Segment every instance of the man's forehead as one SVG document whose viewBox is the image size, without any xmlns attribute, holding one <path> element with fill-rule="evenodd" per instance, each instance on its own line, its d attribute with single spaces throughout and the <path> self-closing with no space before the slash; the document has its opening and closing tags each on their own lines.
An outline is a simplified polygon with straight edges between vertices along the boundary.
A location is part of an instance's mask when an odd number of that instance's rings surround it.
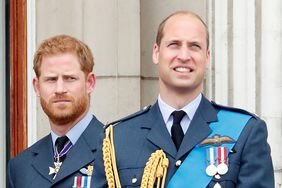
<svg viewBox="0 0 282 188">
<path fill-rule="evenodd" d="M 66 57 L 71 57 L 73 59 L 78 59 L 78 57 L 76 53 L 69 51 L 65 51 L 67 52 L 58 52 L 54 53 L 46 54 L 42 56 L 42 61 L 46 60 L 47 59 L 59 58 Z"/>
<path fill-rule="evenodd" d="M 174 26 L 178 24 L 179 23 L 186 23 L 188 26 L 188 24 L 192 26 L 193 25 L 202 27 L 203 31 L 205 31 L 205 26 L 199 18 L 194 15 L 191 14 L 187 14 L 182 13 L 174 15 L 167 20 L 164 26 L 164 31 L 168 28 L 172 26 Z"/>
<path fill-rule="evenodd" d="M 164 27 L 163 32 L 163 41 L 172 40 L 182 40 L 179 38 L 189 38 L 189 40 L 191 40 L 195 42 L 199 42 L 204 40 L 206 41 L 207 34 L 205 26 L 200 19 L 191 14 L 187 14 L 181 13 L 183 14 L 178 14 L 173 16 L 168 19 Z"/>
</svg>

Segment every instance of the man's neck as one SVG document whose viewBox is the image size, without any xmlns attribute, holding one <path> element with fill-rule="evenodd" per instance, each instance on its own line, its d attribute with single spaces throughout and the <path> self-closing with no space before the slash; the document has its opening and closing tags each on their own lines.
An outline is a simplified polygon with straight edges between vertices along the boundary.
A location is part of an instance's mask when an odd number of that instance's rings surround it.
<svg viewBox="0 0 282 188">
<path fill-rule="evenodd" d="M 67 133 L 86 115 L 88 111 L 85 111 L 84 113 L 79 116 L 76 120 L 63 124 L 58 124 L 55 122 L 51 122 L 53 121 L 49 120 L 52 131 L 59 136 L 67 135 L 65 134 Z"/>
<path fill-rule="evenodd" d="M 170 90 L 160 88 L 160 96 L 163 101 L 172 107 L 176 109 L 181 109 L 195 99 L 201 92 L 201 90 L 184 91 Z"/>
</svg>

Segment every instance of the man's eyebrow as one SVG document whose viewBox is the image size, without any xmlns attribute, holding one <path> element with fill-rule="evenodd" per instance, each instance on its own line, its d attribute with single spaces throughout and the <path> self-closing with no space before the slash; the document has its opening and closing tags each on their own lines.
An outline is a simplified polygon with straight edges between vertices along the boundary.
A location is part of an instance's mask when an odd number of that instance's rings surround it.
<svg viewBox="0 0 282 188">
<path fill-rule="evenodd" d="M 69 77 L 77 77 L 77 75 L 73 74 L 65 74 L 61 76 L 64 78 Z"/>
<path fill-rule="evenodd" d="M 56 75 L 42 75 L 42 78 L 55 78 L 59 76 Z"/>
<path fill-rule="evenodd" d="M 176 39 L 170 39 L 168 40 L 164 41 L 166 42 L 180 42 L 182 40 Z"/>
</svg>

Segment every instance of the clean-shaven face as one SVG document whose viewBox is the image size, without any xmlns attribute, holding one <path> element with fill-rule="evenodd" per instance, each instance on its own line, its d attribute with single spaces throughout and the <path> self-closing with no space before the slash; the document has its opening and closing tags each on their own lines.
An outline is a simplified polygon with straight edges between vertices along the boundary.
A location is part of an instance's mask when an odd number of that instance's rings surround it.
<svg viewBox="0 0 282 188">
<path fill-rule="evenodd" d="M 167 91 L 172 90 L 182 92 L 197 91 L 201 93 L 204 76 L 209 64 L 209 50 L 207 49 L 206 34 L 205 26 L 197 18 L 192 15 L 186 14 L 177 14 L 168 19 L 164 27 L 163 33 L 163 37 L 159 46 L 156 43 L 153 50 L 153 63 L 158 64 L 159 72 L 160 86 L 161 91 L 163 88 Z"/>
</svg>

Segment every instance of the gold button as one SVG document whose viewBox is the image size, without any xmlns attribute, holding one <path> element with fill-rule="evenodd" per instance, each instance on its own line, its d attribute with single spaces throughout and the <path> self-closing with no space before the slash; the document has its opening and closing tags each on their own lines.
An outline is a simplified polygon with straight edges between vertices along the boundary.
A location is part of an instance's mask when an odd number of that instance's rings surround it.
<svg viewBox="0 0 282 188">
<path fill-rule="evenodd" d="M 183 162 L 181 160 L 177 160 L 175 164 L 178 168 L 181 164 Z"/>
<path fill-rule="evenodd" d="M 134 184 L 137 182 L 137 178 L 133 178 L 132 181 L 133 185 Z"/>
</svg>

